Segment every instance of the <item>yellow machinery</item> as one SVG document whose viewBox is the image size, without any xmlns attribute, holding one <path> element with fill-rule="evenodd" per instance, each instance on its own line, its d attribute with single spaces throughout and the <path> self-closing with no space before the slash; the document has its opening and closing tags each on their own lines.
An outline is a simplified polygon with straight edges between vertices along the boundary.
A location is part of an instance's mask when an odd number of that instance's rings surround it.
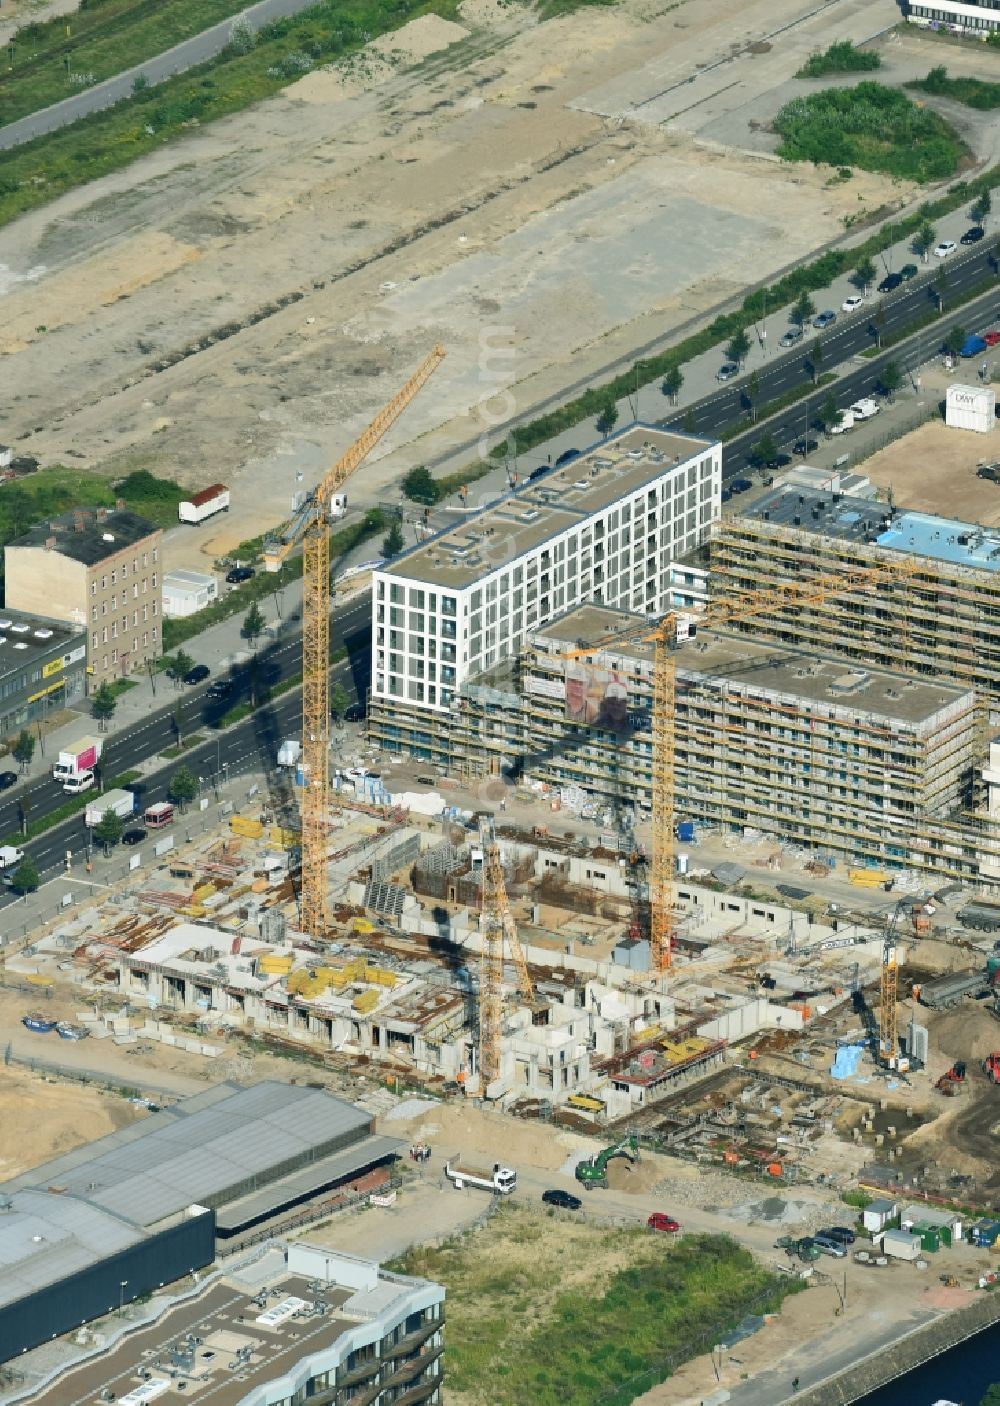
<svg viewBox="0 0 1000 1406">
<path fill-rule="evenodd" d="M 676 926 L 673 898 L 676 663 L 672 652 L 679 641 L 692 635 L 698 626 L 718 627 L 799 605 L 818 604 L 832 596 L 884 586 L 912 576 L 916 568 L 907 558 L 875 567 L 850 569 L 797 584 L 790 582 L 774 588 L 738 594 L 710 602 L 702 614 L 674 610 L 650 631 L 648 624 L 614 632 L 590 644 L 564 653 L 563 658 L 579 660 L 615 645 L 641 642 L 654 644 L 652 735 L 652 854 L 650 892 L 652 966 L 655 973 L 669 969 Z"/>
<path fill-rule="evenodd" d="M 446 351 L 438 345 L 425 359 L 415 373 L 325 476 L 288 525 L 264 547 L 265 566 L 276 570 L 299 541 L 303 542 L 303 704 L 302 763 L 304 778 L 302 806 L 302 930 L 315 937 L 325 937 L 329 925 L 326 874 L 329 815 L 329 628 L 332 591 L 330 576 L 329 523 L 332 499 L 362 463 L 443 360 Z"/>
<path fill-rule="evenodd" d="M 499 847 L 491 817 L 481 819 L 480 834 L 483 853 L 482 898 L 480 929 L 482 942 L 479 1001 L 480 1039 L 480 1090 L 484 1095 L 488 1085 L 500 1076 L 503 1002 L 503 957 L 505 936 L 517 969 L 519 991 L 527 1002 L 534 1000 L 534 990 L 507 897 Z"/>
</svg>

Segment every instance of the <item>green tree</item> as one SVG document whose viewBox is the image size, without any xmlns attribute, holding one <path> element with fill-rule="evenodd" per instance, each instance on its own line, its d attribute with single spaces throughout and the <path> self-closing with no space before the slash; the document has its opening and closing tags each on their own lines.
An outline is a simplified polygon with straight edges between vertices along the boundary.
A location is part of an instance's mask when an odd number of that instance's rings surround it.
<svg viewBox="0 0 1000 1406">
<path fill-rule="evenodd" d="M 440 492 L 440 486 L 425 466 L 417 466 L 409 471 L 405 476 L 402 482 L 403 494 L 412 501 L 431 506 L 439 502 Z"/>
<path fill-rule="evenodd" d="M 187 767 L 182 765 L 171 776 L 168 788 L 168 794 L 171 800 L 180 805 L 182 810 L 195 796 L 197 792 L 197 783 L 194 776 Z"/>
<path fill-rule="evenodd" d="M 606 437 L 614 430 L 619 418 L 619 412 L 615 401 L 609 401 L 600 412 L 596 420 L 596 427 L 599 434 Z"/>
<path fill-rule="evenodd" d="M 778 446 L 771 432 L 765 432 L 759 441 L 752 446 L 750 453 L 750 462 L 756 468 L 763 468 L 774 460 L 778 453 Z"/>
<path fill-rule="evenodd" d="M 814 316 L 817 310 L 815 302 L 807 291 L 803 290 L 799 295 L 791 311 L 791 320 L 801 327 Z"/>
<path fill-rule="evenodd" d="M 402 551 L 405 545 L 404 535 L 399 521 L 393 521 L 381 545 L 381 553 L 384 558 L 393 558 Z"/>
<path fill-rule="evenodd" d="M 947 350 L 955 356 L 959 353 L 967 335 L 964 329 L 958 325 L 954 325 L 947 332 L 944 339 L 944 344 Z"/>
<path fill-rule="evenodd" d="M 685 412 L 683 420 L 683 428 L 688 433 L 693 435 L 696 431 L 697 427 L 695 414 L 693 408 L 689 407 Z"/>
<path fill-rule="evenodd" d="M 732 336 L 726 349 L 727 357 L 741 366 L 750 350 L 750 339 L 745 329 L 740 328 Z"/>
<path fill-rule="evenodd" d="M 750 403 L 752 423 L 756 423 L 758 411 L 758 406 L 760 394 L 760 380 L 756 369 L 749 377 L 746 389 L 746 396 Z"/>
<path fill-rule="evenodd" d="M 977 225 L 984 224 L 993 207 L 989 190 L 984 190 L 977 198 L 969 212 L 971 220 Z"/>
<path fill-rule="evenodd" d="M 899 366 L 895 361 L 888 361 L 882 369 L 878 378 L 878 387 L 887 397 L 890 401 L 894 398 L 895 393 L 900 389 L 903 379 Z"/>
<path fill-rule="evenodd" d="M 112 847 L 120 842 L 124 829 L 124 823 L 121 817 L 117 815 L 113 809 L 109 807 L 94 827 L 92 832 L 94 841 L 103 846 L 106 856 Z"/>
<path fill-rule="evenodd" d="M 117 707 L 117 697 L 108 681 L 104 681 L 90 698 L 92 714 L 98 722 L 100 731 L 106 731 L 108 724 L 113 717 Z"/>
<path fill-rule="evenodd" d="M 930 220 L 925 218 L 921 223 L 912 240 L 913 251 L 919 255 L 925 263 L 931 250 L 937 242 L 936 230 Z"/>
<path fill-rule="evenodd" d="M 251 605 L 243 621 L 240 632 L 242 638 L 252 644 L 259 638 L 265 627 L 265 619 L 256 599 Z"/>
<path fill-rule="evenodd" d="M 36 864 L 29 856 L 25 856 L 20 862 L 12 877 L 12 886 L 17 893 L 25 894 L 36 891 L 40 885 L 40 876 Z"/>
<path fill-rule="evenodd" d="M 825 429 L 829 432 L 840 423 L 844 413 L 838 408 L 836 398 L 832 390 L 826 396 L 821 404 L 819 413 Z"/>
<path fill-rule="evenodd" d="M 28 730 L 24 729 L 19 733 L 11 752 L 19 764 L 22 773 L 26 771 L 33 758 L 36 746 L 36 739 Z"/>
<path fill-rule="evenodd" d="M 194 666 L 194 659 L 182 649 L 178 649 L 173 658 L 171 665 L 171 669 L 174 680 L 179 683 Z"/>
<path fill-rule="evenodd" d="M 341 682 L 337 681 L 333 685 L 330 692 L 330 710 L 333 717 L 338 720 L 342 718 L 350 704 L 349 695 Z"/>
<path fill-rule="evenodd" d="M 820 340 L 815 338 L 810 348 L 807 357 L 807 368 L 811 375 L 815 387 L 817 383 L 823 361 L 823 348 Z"/>
<path fill-rule="evenodd" d="M 684 382 L 684 377 L 680 367 L 674 366 L 669 368 L 663 378 L 661 385 L 662 394 L 669 398 L 671 405 L 676 405 L 677 399 Z"/>
<path fill-rule="evenodd" d="M 980 1406 L 1000 1406 L 1000 1383 L 995 1383 L 989 1387 L 986 1393 L 980 1402 Z"/>
<path fill-rule="evenodd" d="M 872 258 L 866 255 L 860 259 L 854 270 L 852 280 L 862 291 L 866 296 L 875 280 L 877 272 L 876 266 Z"/>
</svg>

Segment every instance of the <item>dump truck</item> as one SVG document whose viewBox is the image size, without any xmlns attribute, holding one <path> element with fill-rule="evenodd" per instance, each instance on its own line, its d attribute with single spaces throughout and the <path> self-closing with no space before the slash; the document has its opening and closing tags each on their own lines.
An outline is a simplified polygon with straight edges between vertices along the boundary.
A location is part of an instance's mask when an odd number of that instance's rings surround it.
<svg viewBox="0 0 1000 1406">
<path fill-rule="evenodd" d="M 598 1187 L 606 1190 L 608 1186 L 607 1168 L 611 1160 L 618 1157 L 624 1157 L 634 1164 L 640 1160 L 640 1152 L 637 1138 L 633 1135 L 621 1142 L 606 1148 L 589 1159 L 577 1164 L 575 1171 L 576 1179 L 587 1189 Z"/>
<path fill-rule="evenodd" d="M 101 755 L 103 747 L 103 738 L 87 734 L 81 737 L 68 748 L 60 751 L 52 770 L 53 779 L 63 783 L 73 780 L 94 769 Z"/>
<path fill-rule="evenodd" d="M 492 1169 L 476 1167 L 464 1162 L 448 1160 L 445 1167 L 445 1174 L 459 1190 L 467 1186 L 489 1191 L 496 1195 L 509 1195 L 516 1189 L 517 1181 L 516 1171 L 495 1162 Z"/>
<path fill-rule="evenodd" d="M 119 818 L 125 819 L 134 813 L 136 798 L 134 792 L 121 789 L 115 789 L 97 797 L 88 804 L 85 811 L 85 824 L 91 827 L 97 825 L 110 809 Z"/>
<path fill-rule="evenodd" d="M 224 484 L 216 483 L 194 495 L 188 500 L 182 500 L 178 506 L 179 521 L 183 523 L 197 524 L 219 512 L 228 511 L 230 504 L 230 491 Z"/>
</svg>

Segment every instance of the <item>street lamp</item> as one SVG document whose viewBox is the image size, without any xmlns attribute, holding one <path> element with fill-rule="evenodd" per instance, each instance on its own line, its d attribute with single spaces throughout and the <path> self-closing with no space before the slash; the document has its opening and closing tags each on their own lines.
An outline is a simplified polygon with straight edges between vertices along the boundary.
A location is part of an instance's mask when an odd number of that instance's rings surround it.
<svg viewBox="0 0 1000 1406">
<path fill-rule="evenodd" d="M 129 1281 L 123 1279 L 120 1283 L 120 1293 L 119 1312 L 118 1316 L 121 1318 L 123 1316 L 124 1302 L 124 1290 Z"/>
</svg>

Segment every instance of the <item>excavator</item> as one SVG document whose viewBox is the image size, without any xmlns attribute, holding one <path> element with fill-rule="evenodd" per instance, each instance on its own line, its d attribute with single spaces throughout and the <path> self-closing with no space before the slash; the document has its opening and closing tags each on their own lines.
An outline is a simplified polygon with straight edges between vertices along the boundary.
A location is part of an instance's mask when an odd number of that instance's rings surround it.
<svg viewBox="0 0 1000 1406">
<path fill-rule="evenodd" d="M 1000 1051 L 995 1051 L 988 1055 L 983 1063 L 983 1071 L 992 1084 L 1000 1084 Z"/>
<path fill-rule="evenodd" d="M 940 1077 L 935 1086 L 940 1091 L 948 1095 L 955 1095 L 961 1091 L 965 1083 L 967 1070 L 965 1062 L 958 1061 Z"/>
<path fill-rule="evenodd" d="M 607 1167 L 611 1160 L 617 1157 L 625 1157 L 633 1164 L 638 1163 L 640 1159 L 640 1151 L 637 1137 L 633 1134 L 618 1144 L 607 1147 L 590 1159 L 579 1163 L 575 1170 L 576 1179 L 588 1190 L 596 1187 L 608 1189 Z"/>
</svg>

